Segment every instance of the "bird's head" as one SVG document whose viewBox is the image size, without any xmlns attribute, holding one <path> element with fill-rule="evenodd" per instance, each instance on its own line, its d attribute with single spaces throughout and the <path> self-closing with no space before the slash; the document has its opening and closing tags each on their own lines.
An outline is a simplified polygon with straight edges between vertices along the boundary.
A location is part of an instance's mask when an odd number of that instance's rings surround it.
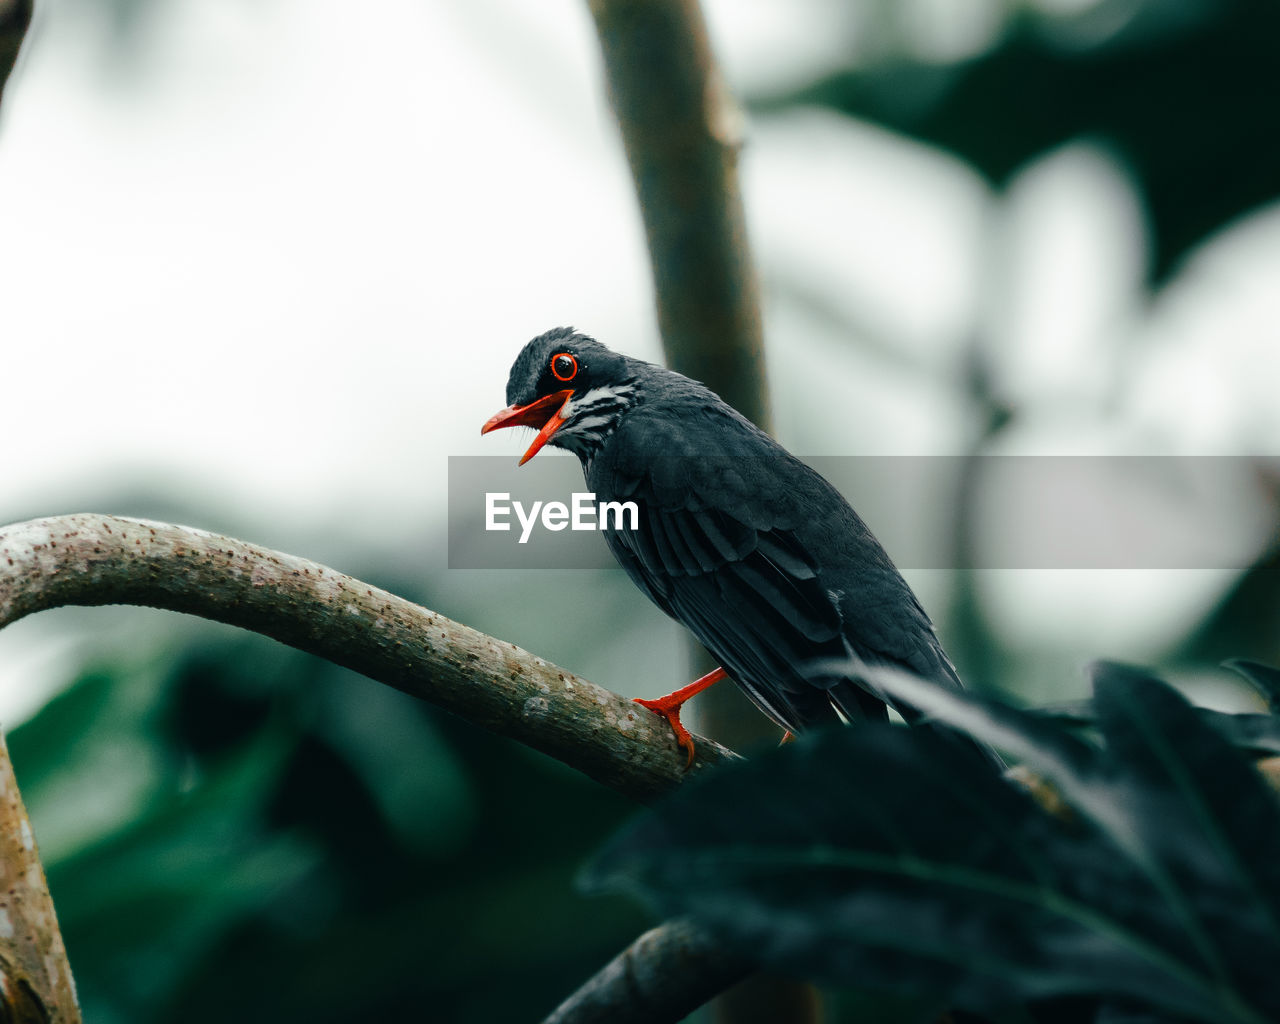
<svg viewBox="0 0 1280 1024">
<path fill-rule="evenodd" d="M 481 433 L 517 425 L 535 428 L 538 434 L 519 462 L 523 465 L 548 443 L 588 458 L 613 430 L 619 417 L 636 401 L 636 367 L 646 365 L 619 354 L 571 328 L 557 328 L 536 337 L 525 345 L 511 368 L 506 393 L 508 405 L 482 425 Z"/>
</svg>

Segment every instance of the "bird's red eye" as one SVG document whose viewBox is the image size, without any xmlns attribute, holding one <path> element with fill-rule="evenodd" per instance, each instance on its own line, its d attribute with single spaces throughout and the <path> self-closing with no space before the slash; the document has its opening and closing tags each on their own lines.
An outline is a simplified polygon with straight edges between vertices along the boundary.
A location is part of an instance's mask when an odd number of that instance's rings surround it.
<svg viewBox="0 0 1280 1024">
<path fill-rule="evenodd" d="M 550 366 L 553 374 L 559 381 L 566 382 L 572 380 L 578 372 L 578 364 L 576 359 L 571 353 L 563 352 L 552 357 Z"/>
</svg>

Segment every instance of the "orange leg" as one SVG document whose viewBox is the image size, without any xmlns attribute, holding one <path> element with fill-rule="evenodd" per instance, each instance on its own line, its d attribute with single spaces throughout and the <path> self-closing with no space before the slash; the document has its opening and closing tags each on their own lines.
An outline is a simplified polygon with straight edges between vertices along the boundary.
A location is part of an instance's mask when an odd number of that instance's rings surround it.
<svg viewBox="0 0 1280 1024">
<path fill-rule="evenodd" d="M 726 674 L 721 667 L 716 669 L 691 683 L 665 696 L 652 700 L 636 698 L 635 702 L 653 711 L 666 719 L 675 733 L 678 745 L 686 750 L 688 755 L 687 765 L 692 766 L 695 754 L 692 736 L 680 721 L 680 712 L 682 705 L 694 696 L 724 678 Z"/>
</svg>

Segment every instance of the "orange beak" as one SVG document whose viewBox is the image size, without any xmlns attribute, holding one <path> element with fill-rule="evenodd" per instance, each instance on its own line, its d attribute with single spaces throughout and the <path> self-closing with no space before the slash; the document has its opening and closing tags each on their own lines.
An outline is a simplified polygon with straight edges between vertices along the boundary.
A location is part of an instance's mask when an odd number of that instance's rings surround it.
<svg viewBox="0 0 1280 1024">
<path fill-rule="evenodd" d="M 514 426 L 527 426 L 540 428 L 538 434 L 519 462 L 521 466 L 534 457 L 553 435 L 565 422 L 559 414 L 575 393 L 571 389 L 545 396 L 527 405 L 507 407 L 494 415 L 481 428 L 482 435 L 494 430 Z"/>
</svg>

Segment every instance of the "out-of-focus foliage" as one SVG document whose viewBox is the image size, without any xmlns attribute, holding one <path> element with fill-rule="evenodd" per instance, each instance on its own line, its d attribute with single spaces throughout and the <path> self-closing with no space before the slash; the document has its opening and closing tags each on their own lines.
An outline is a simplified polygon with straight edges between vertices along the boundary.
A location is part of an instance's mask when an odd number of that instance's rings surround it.
<svg viewBox="0 0 1280 1024">
<path fill-rule="evenodd" d="M 474 1021 L 530 1019 L 545 1011 L 644 925 L 626 905 L 582 900 L 570 883 L 584 855 L 628 809 L 626 802 L 555 763 L 338 668 L 257 638 L 219 630 L 196 647 L 94 666 L 8 739 L 41 848 L 87 1020 L 111 1022 L 261 1020 L 339 1021 L 384 1019 Z"/>
<path fill-rule="evenodd" d="M 1259 100 L 1280 90 L 1273 44 L 1280 32 L 1280 9 L 1264 0 L 1105 0 L 1068 15 L 1014 9 L 994 46 L 978 56 L 947 62 L 891 49 L 785 95 L 756 98 L 763 110 L 805 102 L 825 105 L 951 150 L 999 185 L 1036 155 L 1081 137 L 1109 145 L 1127 162 L 1140 182 L 1155 229 L 1154 274 L 1163 280 L 1187 250 L 1231 219 L 1280 195 L 1280 137 L 1268 129 L 1269 105 Z"/>
<path fill-rule="evenodd" d="M 986 764 L 930 730 L 863 724 L 814 737 L 686 787 L 659 810 L 616 838 L 587 876 L 594 886 L 637 892 L 665 914 L 692 914 L 735 949 L 769 967 L 828 983 L 863 985 L 920 1001 L 888 1020 L 919 1020 L 949 1004 L 1004 1020 L 1112 1020 L 1119 1009 L 1150 1019 L 1261 1022 L 1280 1014 L 1273 968 L 1280 954 L 1280 800 L 1226 736 L 1165 683 L 1141 671 L 1105 664 L 1095 670 L 1092 718 L 1097 732 L 1087 739 L 1049 719 L 990 701 L 947 692 L 933 708 L 943 719 L 1024 758 L 1024 764 L 1054 785 L 1070 812 L 1054 816 Z M 1246 665 L 1252 678 L 1273 689 L 1275 676 Z M 902 679 L 916 703 L 926 683 Z"/>
<path fill-rule="evenodd" d="M 1248 659 L 1234 659 L 1223 664 L 1239 675 L 1253 690 L 1268 709 L 1268 714 L 1227 713 L 1204 707 L 1197 707 L 1196 711 L 1200 718 L 1210 725 L 1237 749 L 1255 757 L 1280 755 L 1280 718 L 1275 714 L 1280 707 L 1280 670 Z M 1057 706 L 1034 709 L 1033 713 L 1051 720 L 1068 729 L 1087 730 L 1097 727 L 1098 713 L 1092 699 Z"/>
<path fill-rule="evenodd" d="M 1280 654 L 1280 637 L 1274 625 L 1280 620 L 1280 545 L 1271 545 L 1234 584 L 1216 608 L 1181 645 L 1180 655 L 1189 661 L 1213 663 L 1230 657 L 1236 652 L 1247 650 L 1261 657 L 1274 657 Z"/>
</svg>

